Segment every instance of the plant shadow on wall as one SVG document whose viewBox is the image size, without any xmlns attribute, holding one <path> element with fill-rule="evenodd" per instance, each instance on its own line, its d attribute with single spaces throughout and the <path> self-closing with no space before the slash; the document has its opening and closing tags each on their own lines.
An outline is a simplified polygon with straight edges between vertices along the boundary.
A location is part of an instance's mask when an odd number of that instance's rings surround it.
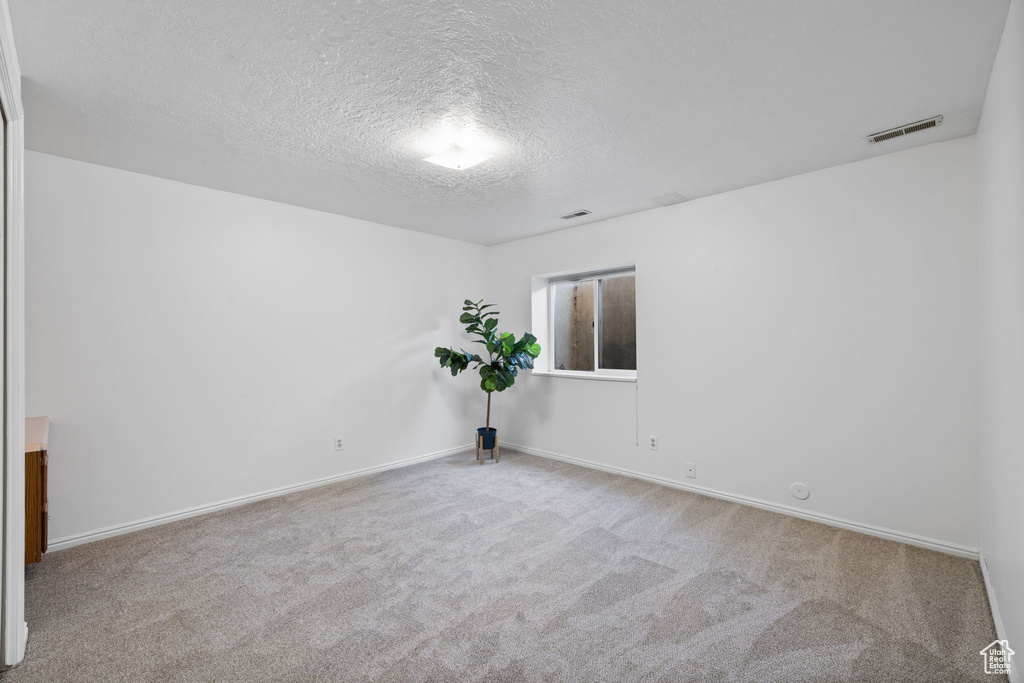
<svg viewBox="0 0 1024 683">
<path fill-rule="evenodd" d="M 498 312 L 486 310 L 494 308 L 495 304 L 483 304 L 483 300 L 476 302 L 466 299 L 459 321 L 467 325 L 466 332 L 479 338 L 472 341 L 483 345 L 487 352 L 486 360 L 479 354 L 471 354 L 462 349 L 457 351 L 452 348 L 436 347 L 434 353 L 442 368 L 449 368 L 453 377 L 471 366 L 479 371 L 481 388 L 487 395 L 487 406 L 485 426 L 477 430 L 477 455 L 482 465 L 481 451 L 489 449 L 497 462 L 497 430 L 490 428 L 491 396 L 494 391 L 501 392 L 514 385 L 519 369 L 532 369 L 541 349 L 535 336 L 526 331 L 518 341 L 512 333 L 498 331 Z"/>
<path fill-rule="evenodd" d="M 373 404 L 373 412 L 386 412 L 393 415 L 401 414 L 413 430 L 430 430 L 443 427 L 437 423 L 434 401 L 439 401 L 450 409 L 452 404 L 468 408 L 471 399 L 464 392 L 432 371 L 433 364 L 421 355 L 423 346 L 433 342 L 439 334 L 449 335 L 456 327 L 444 322 L 440 314 L 420 310 L 413 313 L 397 327 L 392 321 L 381 320 L 365 340 L 376 348 L 387 348 L 395 350 L 387 372 L 391 378 L 429 377 L 430 385 L 439 392 L 427 401 L 422 393 L 406 391 L 391 392 L 387 398 L 381 397 Z M 380 377 L 374 377 L 370 367 L 357 361 L 352 364 L 350 372 L 364 379 L 367 388 L 372 388 L 377 381 L 379 387 Z M 346 388 L 346 394 L 351 398 L 355 410 L 367 409 L 364 398 L 370 393 L 356 394 Z M 384 310 L 394 310 L 399 304 L 389 309 L 389 304 L 382 302 Z"/>
<path fill-rule="evenodd" d="M 366 452 L 365 445 L 379 429 L 389 428 L 383 415 L 402 415 L 403 427 L 420 436 L 415 453 L 410 451 L 408 443 L 390 439 L 373 447 L 372 452 L 392 460 L 405 459 L 416 455 L 450 449 L 456 434 L 461 434 L 466 425 L 461 418 L 477 404 L 478 397 L 437 374 L 435 364 L 422 353 L 424 346 L 435 342 L 438 335 L 450 336 L 456 331 L 455 324 L 442 324 L 441 316 L 417 314 L 397 327 L 393 321 L 376 320 L 362 340 L 370 347 L 392 349 L 387 370 L 387 382 L 411 381 L 422 390 L 381 392 L 380 368 L 368 363 L 355 351 L 338 356 L 338 365 L 345 380 L 331 385 L 324 402 L 327 407 L 323 424 L 342 422 L 338 434 L 348 433 L 350 445 L 346 445 L 347 459 Z M 313 400 L 305 400 L 306 411 L 319 410 L 320 404 Z M 344 342 L 342 334 L 331 342 L 339 345 Z M 464 447 L 466 439 L 457 443 Z"/>
</svg>

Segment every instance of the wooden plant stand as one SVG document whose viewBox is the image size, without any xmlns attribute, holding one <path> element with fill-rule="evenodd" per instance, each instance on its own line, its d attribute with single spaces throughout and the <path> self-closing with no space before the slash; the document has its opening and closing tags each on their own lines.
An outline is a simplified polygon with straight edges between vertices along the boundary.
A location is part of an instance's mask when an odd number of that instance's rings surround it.
<svg viewBox="0 0 1024 683">
<path fill-rule="evenodd" d="M 485 458 L 483 457 L 484 451 L 488 449 L 482 448 L 483 441 L 481 436 L 478 432 L 476 435 L 476 456 L 479 463 L 483 466 Z M 495 433 L 494 442 L 494 448 L 488 450 L 491 450 L 491 455 L 490 457 L 494 459 L 496 463 L 500 462 L 500 451 L 497 436 Z"/>
</svg>

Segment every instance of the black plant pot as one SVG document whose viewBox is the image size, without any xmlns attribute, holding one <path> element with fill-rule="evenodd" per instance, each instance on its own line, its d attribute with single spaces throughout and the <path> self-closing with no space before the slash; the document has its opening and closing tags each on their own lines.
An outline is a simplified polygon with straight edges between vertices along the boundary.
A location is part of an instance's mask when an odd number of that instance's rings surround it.
<svg viewBox="0 0 1024 683">
<path fill-rule="evenodd" d="M 478 447 L 484 450 L 490 450 L 495 448 L 496 442 L 496 428 L 490 428 L 482 427 L 477 429 L 477 435 Z"/>
</svg>

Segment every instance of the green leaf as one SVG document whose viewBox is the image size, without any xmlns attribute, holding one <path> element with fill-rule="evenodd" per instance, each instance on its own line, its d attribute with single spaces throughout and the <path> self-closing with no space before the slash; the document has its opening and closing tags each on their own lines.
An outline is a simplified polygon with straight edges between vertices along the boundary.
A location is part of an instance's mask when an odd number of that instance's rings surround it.
<svg viewBox="0 0 1024 683">
<path fill-rule="evenodd" d="M 467 334 L 477 337 L 471 342 L 485 345 L 490 358 L 484 359 L 481 354 L 472 354 L 462 348 L 457 351 L 452 348 L 436 347 L 434 354 L 442 367 L 447 367 L 454 376 L 471 367 L 480 374 L 481 388 L 486 392 L 503 391 L 514 384 L 520 369 L 533 368 L 533 360 L 541 351 L 534 335 L 525 332 L 520 340 L 509 332 L 499 332 L 498 312 L 495 304 L 485 304 L 483 299 L 475 302 L 466 298 L 459 318 Z"/>
<path fill-rule="evenodd" d="M 523 337 L 514 345 L 512 353 L 517 353 L 525 351 L 533 345 L 536 341 L 536 337 L 528 333 L 524 333 Z"/>
<path fill-rule="evenodd" d="M 529 363 L 532 366 L 532 359 L 524 352 L 518 352 L 509 357 L 509 363 L 513 368 L 520 367 L 527 367 Z"/>
<path fill-rule="evenodd" d="M 495 376 L 497 389 L 500 392 L 514 384 L 516 378 L 508 370 L 503 368 L 498 371 Z"/>
</svg>

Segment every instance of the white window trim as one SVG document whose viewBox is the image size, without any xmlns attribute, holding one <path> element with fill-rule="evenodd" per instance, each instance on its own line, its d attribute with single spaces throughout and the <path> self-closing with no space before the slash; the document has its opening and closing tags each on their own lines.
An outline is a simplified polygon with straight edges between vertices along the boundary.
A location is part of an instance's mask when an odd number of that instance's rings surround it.
<svg viewBox="0 0 1024 683">
<path fill-rule="evenodd" d="M 608 370 L 594 371 L 539 370 L 535 368 L 532 373 L 535 376 L 543 376 L 595 381 L 601 381 L 635 383 L 637 380 L 636 371 L 616 371 L 619 372 L 627 372 L 633 374 L 620 376 L 604 373 L 617 372 Z"/>
<path fill-rule="evenodd" d="M 555 370 L 552 366 L 554 359 L 553 349 L 554 309 L 551 299 L 551 285 L 559 283 L 595 279 L 605 276 L 613 276 L 618 273 L 635 275 L 636 267 L 635 263 L 629 262 L 603 268 L 598 268 L 579 271 L 571 271 L 534 276 L 531 279 L 531 295 L 532 329 L 542 347 L 541 362 L 534 369 L 532 375 L 595 381 L 637 382 L 637 370 L 598 369 L 592 371 Z M 594 339 L 595 349 L 595 366 L 599 358 L 599 331 L 595 329 Z M 599 303 L 599 288 L 595 286 L 595 322 Z"/>
</svg>

